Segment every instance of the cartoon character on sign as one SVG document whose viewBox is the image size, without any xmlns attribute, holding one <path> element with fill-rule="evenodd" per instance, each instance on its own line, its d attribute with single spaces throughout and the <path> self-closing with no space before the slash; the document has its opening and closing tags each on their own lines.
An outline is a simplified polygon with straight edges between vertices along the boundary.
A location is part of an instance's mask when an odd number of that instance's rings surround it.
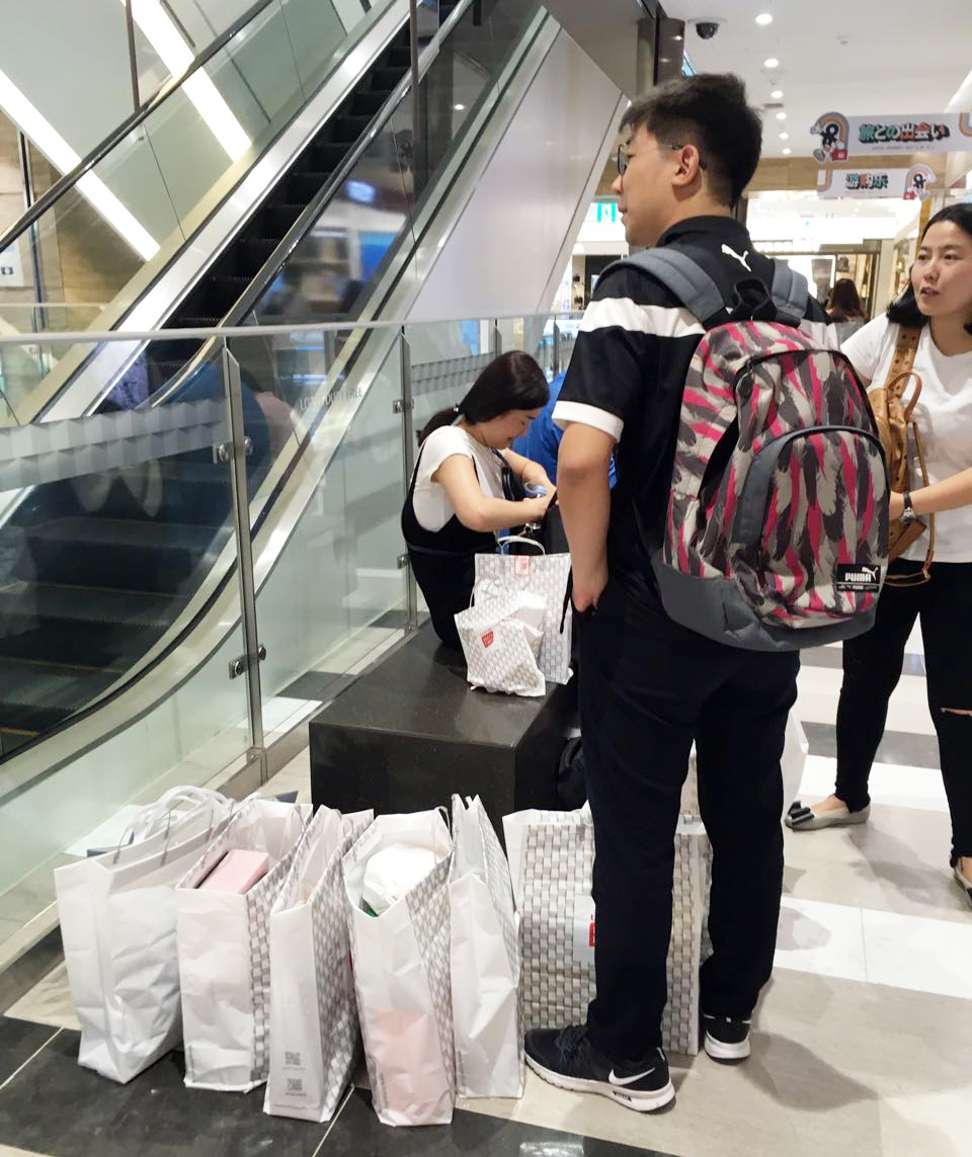
<svg viewBox="0 0 972 1157">
<path fill-rule="evenodd" d="M 828 112 L 819 118 L 811 128 L 810 132 L 821 137 L 821 146 L 813 152 L 814 157 L 821 163 L 841 161 L 848 159 L 849 124 L 846 117 L 836 112 Z"/>
<path fill-rule="evenodd" d="M 920 164 L 912 167 L 908 172 L 905 183 L 904 200 L 922 200 L 929 194 L 928 186 L 935 182 L 935 173 L 928 165 Z"/>
</svg>

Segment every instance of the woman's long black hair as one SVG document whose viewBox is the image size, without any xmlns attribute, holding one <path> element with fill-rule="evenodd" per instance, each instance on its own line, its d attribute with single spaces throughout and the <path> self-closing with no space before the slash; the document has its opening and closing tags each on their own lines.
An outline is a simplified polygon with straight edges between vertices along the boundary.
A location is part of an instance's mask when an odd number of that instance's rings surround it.
<svg viewBox="0 0 972 1157">
<path fill-rule="evenodd" d="M 888 319 L 893 323 L 910 328 L 922 328 L 929 320 L 919 309 L 909 273 L 909 282 L 904 292 L 892 303 L 887 312 Z M 931 217 L 919 241 L 919 248 L 929 229 L 938 223 L 949 222 L 956 224 L 972 239 L 972 204 L 960 203 L 942 209 Z M 972 335 L 972 320 L 964 326 L 966 331 Z"/>
<path fill-rule="evenodd" d="M 454 423 L 459 416 L 471 424 L 487 422 L 513 410 L 533 410 L 543 408 L 549 400 L 549 387 L 543 371 L 534 358 L 521 351 L 510 351 L 499 356 L 486 366 L 458 405 L 437 412 L 419 433 L 420 446 L 434 430 Z"/>
</svg>

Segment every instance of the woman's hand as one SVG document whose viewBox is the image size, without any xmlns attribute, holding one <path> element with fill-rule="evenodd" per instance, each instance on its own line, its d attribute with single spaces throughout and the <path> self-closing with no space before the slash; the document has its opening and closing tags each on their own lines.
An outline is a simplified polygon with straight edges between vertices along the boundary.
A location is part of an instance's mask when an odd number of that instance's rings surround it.
<svg viewBox="0 0 972 1157">
<path fill-rule="evenodd" d="M 537 523 L 542 521 L 557 491 L 551 485 L 546 494 L 536 498 L 525 499 L 520 504 L 524 512 L 524 522 L 531 523 Z"/>
<path fill-rule="evenodd" d="M 893 491 L 890 496 L 889 511 L 889 517 L 892 522 L 900 519 L 904 512 L 904 495 Z"/>
</svg>

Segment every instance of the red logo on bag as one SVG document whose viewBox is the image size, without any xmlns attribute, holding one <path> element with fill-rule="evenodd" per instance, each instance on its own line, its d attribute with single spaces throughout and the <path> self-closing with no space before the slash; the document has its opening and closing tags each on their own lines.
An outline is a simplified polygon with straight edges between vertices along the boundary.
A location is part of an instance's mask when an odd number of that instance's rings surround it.
<svg viewBox="0 0 972 1157">
<path fill-rule="evenodd" d="M 532 557 L 525 555 L 516 555 L 514 565 L 514 574 L 517 576 L 529 576 L 532 572 Z"/>
<path fill-rule="evenodd" d="M 592 918 L 589 925 L 589 948 L 594 949 L 596 945 L 596 920 Z"/>
<path fill-rule="evenodd" d="M 482 642 L 485 648 L 489 648 L 493 644 L 495 636 L 494 631 L 490 630 L 482 636 Z"/>
</svg>

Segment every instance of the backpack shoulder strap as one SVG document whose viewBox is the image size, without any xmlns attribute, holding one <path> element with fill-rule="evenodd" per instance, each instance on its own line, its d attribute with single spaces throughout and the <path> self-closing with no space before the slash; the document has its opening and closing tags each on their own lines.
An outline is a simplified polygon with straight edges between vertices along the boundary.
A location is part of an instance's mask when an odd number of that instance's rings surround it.
<svg viewBox="0 0 972 1157">
<path fill-rule="evenodd" d="M 637 268 L 649 274 L 675 295 L 683 305 L 707 328 L 724 318 L 727 309 L 722 292 L 707 271 L 687 253 L 673 247 L 669 248 L 643 250 L 612 264 L 601 274 L 602 278 L 609 272 L 622 267 Z"/>
<path fill-rule="evenodd" d="M 785 262 L 775 260 L 771 295 L 777 310 L 777 320 L 784 324 L 799 327 L 805 316 L 809 301 L 809 288 L 806 277 L 792 270 Z"/>
</svg>

